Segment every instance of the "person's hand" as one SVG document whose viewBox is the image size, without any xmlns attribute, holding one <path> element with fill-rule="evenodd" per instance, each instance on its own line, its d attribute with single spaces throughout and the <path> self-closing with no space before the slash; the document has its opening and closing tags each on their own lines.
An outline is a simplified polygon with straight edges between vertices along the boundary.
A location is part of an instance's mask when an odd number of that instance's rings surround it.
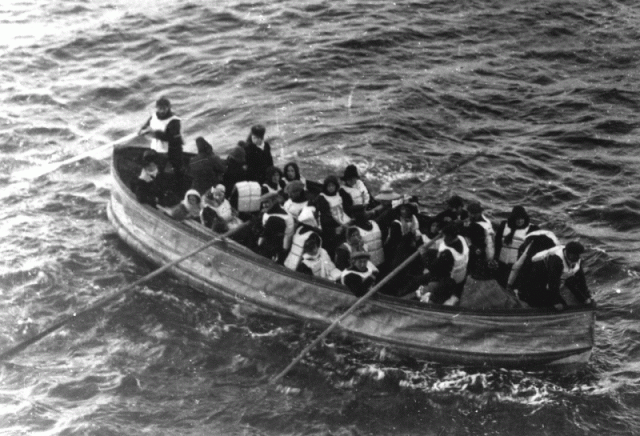
<svg viewBox="0 0 640 436">
<path fill-rule="evenodd" d="M 558 303 L 554 305 L 554 308 L 559 311 L 563 310 L 564 309 L 564 305 L 562 303 Z"/>
</svg>

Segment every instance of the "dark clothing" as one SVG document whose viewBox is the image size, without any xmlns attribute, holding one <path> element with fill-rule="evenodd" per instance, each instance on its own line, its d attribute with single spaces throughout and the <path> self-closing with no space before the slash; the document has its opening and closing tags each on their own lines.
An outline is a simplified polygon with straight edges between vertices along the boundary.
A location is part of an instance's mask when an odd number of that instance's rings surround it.
<svg viewBox="0 0 640 436">
<path fill-rule="evenodd" d="M 346 274 L 343 279 L 344 284 L 358 297 L 364 296 L 372 287 L 375 283 L 376 280 L 374 276 L 370 276 L 366 278 L 361 277 L 359 274 L 352 273 L 354 274 Z M 355 271 L 351 267 L 346 271 Z"/>
<path fill-rule="evenodd" d="M 477 222 L 472 221 L 469 225 L 463 228 L 462 236 L 466 237 L 469 242 L 469 254 L 468 273 L 474 278 L 478 280 L 488 280 L 494 275 L 488 266 L 487 251 L 487 230 Z"/>
<path fill-rule="evenodd" d="M 263 149 L 259 148 L 251 140 L 250 136 L 245 146 L 247 173 L 247 180 L 257 181 L 261 184 L 265 182 L 266 178 L 266 170 L 273 165 L 273 157 L 272 157 L 270 144 L 266 141 L 263 142 Z"/>
<path fill-rule="evenodd" d="M 246 172 L 244 169 L 242 164 L 231 158 L 227 158 L 227 167 L 223 177 L 223 183 L 225 187 L 227 197 L 230 196 L 236 183 L 242 181 L 247 180 Z"/>
<path fill-rule="evenodd" d="M 133 183 L 133 189 L 138 201 L 142 204 L 147 204 L 155 208 L 162 198 L 163 193 L 162 184 L 157 176 L 150 180 L 136 179 Z"/>
<path fill-rule="evenodd" d="M 222 183 L 226 167 L 225 162 L 218 156 L 214 154 L 199 154 L 191 158 L 189 165 L 189 169 L 192 180 L 191 188 L 197 190 L 202 196 L 212 187 Z"/>
<path fill-rule="evenodd" d="M 258 247 L 258 252 L 264 256 L 273 260 L 279 263 L 283 263 L 286 256 L 286 253 L 283 247 L 286 229 L 286 222 L 282 217 L 271 215 L 264 224 L 261 236 L 261 240 Z M 267 214 L 279 214 L 286 215 L 286 213 L 278 203 L 268 209 Z"/>
<path fill-rule="evenodd" d="M 164 132 L 152 132 L 154 138 L 167 142 L 168 148 L 167 161 L 172 164 L 176 181 L 176 188 L 180 190 L 184 190 L 184 174 L 183 147 L 184 143 L 181 133 L 181 121 L 178 119 L 174 119 L 167 124 Z M 169 111 L 162 116 L 156 113 L 159 120 L 165 120 L 173 116 L 173 112 Z M 161 173 L 165 171 L 166 161 L 162 162 L 160 158 L 158 166 Z M 151 117 L 150 117 L 142 128 L 146 128 L 150 125 Z"/>
</svg>

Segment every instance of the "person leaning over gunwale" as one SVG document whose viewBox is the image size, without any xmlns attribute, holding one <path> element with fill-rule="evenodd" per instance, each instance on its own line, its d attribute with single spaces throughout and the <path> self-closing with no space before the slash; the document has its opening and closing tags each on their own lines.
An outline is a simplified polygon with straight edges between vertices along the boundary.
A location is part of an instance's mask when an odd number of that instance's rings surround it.
<svg viewBox="0 0 640 436">
<path fill-rule="evenodd" d="M 164 174 L 167 161 L 172 165 L 176 182 L 176 190 L 180 191 L 184 189 L 183 140 L 181 132 L 181 119 L 172 113 L 170 101 L 165 97 L 161 97 L 156 102 L 156 110 L 139 130 L 138 135 L 151 135 L 152 139 L 150 147 L 161 155 L 158 164 L 159 172 Z"/>
</svg>

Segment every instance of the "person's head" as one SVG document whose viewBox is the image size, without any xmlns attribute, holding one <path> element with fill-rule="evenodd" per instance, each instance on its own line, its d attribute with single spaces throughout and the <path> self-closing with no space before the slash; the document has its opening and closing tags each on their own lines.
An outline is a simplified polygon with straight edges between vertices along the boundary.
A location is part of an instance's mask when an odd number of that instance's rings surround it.
<svg viewBox="0 0 640 436">
<path fill-rule="evenodd" d="M 359 178 L 359 177 L 356 165 L 350 164 L 352 165 L 348 165 L 345 169 L 344 174 L 341 179 L 343 180 L 346 185 L 350 187 L 354 186 Z"/>
<path fill-rule="evenodd" d="M 146 150 L 142 157 L 142 165 L 145 170 L 150 173 L 154 173 L 158 171 L 157 162 L 158 153 L 154 150 Z"/>
<path fill-rule="evenodd" d="M 337 176 L 333 175 L 329 175 L 331 176 L 326 177 L 323 184 L 323 191 L 325 194 L 332 195 L 336 194 L 340 186 Z"/>
<path fill-rule="evenodd" d="M 288 181 L 299 180 L 300 180 L 300 174 L 298 165 L 294 162 L 289 162 L 291 163 L 287 163 L 284 167 L 284 176 Z"/>
<path fill-rule="evenodd" d="M 303 248 L 303 252 L 311 255 L 315 255 L 318 253 L 321 243 L 319 235 L 313 232 L 312 232 L 304 243 Z"/>
<path fill-rule="evenodd" d="M 261 202 L 262 210 L 265 211 L 269 209 L 279 202 L 279 196 L 277 192 L 270 192 L 261 196 L 260 200 Z"/>
<path fill-rule="evenodd" d="M 399 206 L 398 207 L 398 212 L 401 219 L 406 221 L 411 220 L 415 213 L 416 212 L 413 205 L 409 203 L 404 203 Z"/>
<path fill-rule="evenodd" d="M 225 195 L 226 189 L 224 185 L 220 184 L 218 184 L 218 185 L 211 188 L 211 193 L 214 200 L 219 204 L 223 202 Z"/>
<path fill-rule="evenodd" d="M 348 227 L 346 232 L 346 236 L 348 244 L 354 246 L 358 245 L 362 240 L 361 234 L 357 227 Z"/>
<path fill-rule="evenodd" d="M 189 195 L 187 195 L 187 200 L 190 205 L 194 206 L 198 206 L 200 203 L 201 198 L 199 195 L 191 194 Z"/>
<path fill-rule="evenodd" d="M 454 195 L 447 201 L 447 205 L 449 209 L 456 212 L 460 212 L 464 207 L 464 203 L 463 199 L 459 196 L 458 195 Z"/>
<path fill-rule="evenodd" d="M 156 102 L 156 111 L 159 115 L 163 115 L 169 113 L 171 110 L 171 105 L 169 100 L 165 97 L 160 97 Z"/>
<path fill-rule="evenodd" d="M 293 180 L 286 185 L 285 191 L 288 196 L 294 201 L 303 201 L 305 197 L 305 192 L 304 185 L 301 181 L 297 180 Z"/>
<path fill-rule="evenodd" d="M 207 142 L 204 138 L 200 136 L 195 139 L 196 144 L 197 148 L 198 154 L 212 154 L 213 152 L 213 148 L 210 143 Z"/>
<path fill-rule="evenodd" d="M 269 183 L 273 185 L 278 185 L 280 182 L 281 178 L 281 174 L 280 169 L 274 166 L 270 166 L 272 167 L 267 168 L 265 173 L 266 177 L 266 179 Z"/>
<path fill-rule="evenodd" d="M 571 241 L 565 245 L 565 254 L 567 261 L 571 264 L 577 263 L 580 259 L 580 257 L 585 250 L 584 246 L 579 242 L 575 241 Z"/>
<path fill-rule="evenodd" d="M 482 218 L 483 209 L 481 205 L 476 202 L 472 202 L 467 208 L 467 210 L 469 214 L 470 219 L 475 222 L 481 220 Z"/>
<path fill-rule="evenodd" d="M 246 163 L 246 153 L 244 147 L 241 143 L 244 144 L 244 142 L 240 141 L 236 147 L 230 152 L 228 158 L 236 162 L 241 165 L 247 164 Z"/>
<path fill-rule="evenodd" d="M 256 145 L 258 146 L 262 145 L 266 131 L 266 128 L 262 125 L 257 124 L 251 127 L 250 136 L 251 142 Z"/>
<path fill-rule="evenodd" d="M 358 271 L 363 272 L 367 270 L 367 264 L 370 257 L 368 252 L 361 251 L 359 252 L 354 252 L 351 256 L 351 262 L 353 267 Z"/>
<path fill-rule="evenodd" d="M 453 223 L 448 223 L 443 226 L 442 230 L 443 238 L 444 236 L 444 241 L 447 243 L 451 242 L 456 239 L 459 234 L 459 231 L 457 226 Z"/>
<path fill-rule="evenodd" d="M 512 228 L 518 229 L 526 227 L 529 223 L 529 217 L 524 207 L 519 205 L 513 208 L 508 220 L 508 225 Z"/>
</svg>

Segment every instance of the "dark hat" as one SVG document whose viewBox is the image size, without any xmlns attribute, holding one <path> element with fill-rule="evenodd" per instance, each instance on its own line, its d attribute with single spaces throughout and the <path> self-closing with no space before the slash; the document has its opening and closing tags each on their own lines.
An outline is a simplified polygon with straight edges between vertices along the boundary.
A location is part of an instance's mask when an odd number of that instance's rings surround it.
<svg viewBox="0 0 640 436">
<path fill-rule="evenodd" d="M 483 208 L 479 203 L 475 202 L 473 202 L 467 207 L 467 211 L 471 214 L 478 214 L 483 212 Z"/>
<path fill-rule="evenodd" d="M 355 165 L 351 164 L 346 167 L 343 176 L 340 178 L 343 180 L 348 180 L 352 178 L 360 178 L 358 174 L 357 168 Z"/>
<path fill-rule="evenodd" d="M 447 201 L 447 205 L 451 208 L 463 207 L 464 206 L 464 202 L 462 198 L 458 195 L 454 195 Z"/>
<path fill-rule="evenodd" d="M 357 251 L 351 254 L 351 261 L 355 261 L 357 259 L 364 258 L 369 259 L 371 254 L 365 251 Z"/>
<path fill-rule="evenodd" d="M 158 154 L 155 150 L 149 149 L 144 152 L 142 156 L 142 161 L 143 165 L 147 165 L 150 163 L 157 163 Z"/>
<path fill-rule="evenodd" d="M 519 217 L 524 218 L 528 218 L 528 215 L 524 207 L 520 205 L 518 205 L 514 207 L 513 208 L 510 216 L 514 218 L 518 218 Z"/>
<path fill-rule="evenodd" d="M 243 146 L 237 146 L 230 152 L 228 157 L 232 159 L 241 164 L 245 164 L 246 162 L 246 154 L 244 148 L 241 147 Z"/>
<path fill-rule="evenodd" d="M 171 106 L 170 101 L 165 97 L 160 97 L 156 102 L 156 106 L 169 107 Z"/>
<path fill-rule="evenodd" d="M 566 252 L 570 254 L 574 254 L 578 256 L 580 256 L 585 250 L 584 246 L 579 242 L 575 241 L 571 241 L 565 245 Z"/>
<path fill-rule="evenodd" d="M 266 128 L 262 125 L 258 124 L 251 127 L 251 135 L 254 135 L 259 138 L 263 139 L 266 132 Z"/>
</svg>

